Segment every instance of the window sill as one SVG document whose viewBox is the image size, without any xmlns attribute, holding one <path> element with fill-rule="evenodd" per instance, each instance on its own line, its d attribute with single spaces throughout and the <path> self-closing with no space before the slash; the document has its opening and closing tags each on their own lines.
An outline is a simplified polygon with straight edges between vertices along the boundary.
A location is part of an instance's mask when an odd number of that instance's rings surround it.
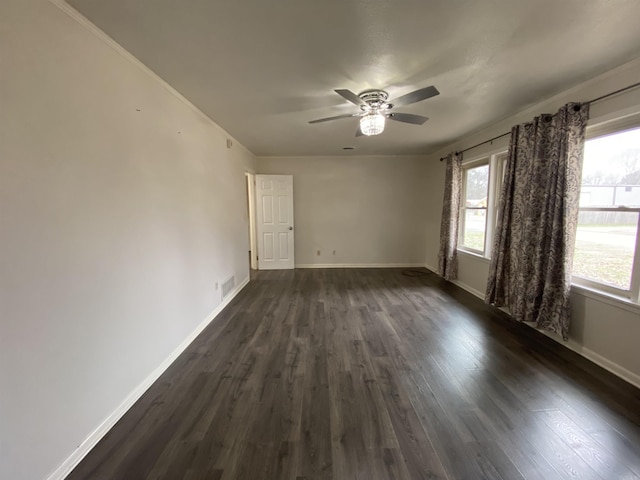
<svg viewBox="0 0 640 480">
<path fill-rule="evenodd" d="M 571 292 L 581 296 L 589 298 L 636 314 L 640 314 L 640 304 L 634 302 L 627 298 L 582 285 L 576 284 L 571 284 Z M 458 248 L 456 251 L 464 257 L 468 257 L 480 262 L 488 264 L 490 263 L 490 259 L 485 257 L 478 253 Z"/>
<path fill-rule="evenodd" d="M 486 258 L 482 254 L 475 252 L 459 248 L 458 247 L 457 251 L 459 254 L 463 254 L 474 259 L 482 262 L 488 264 L 490 263 L 490 259 Z"/>
<path fill-rule="evenodd" d="M 571 292 L 592 299 L 636 314 L 640 314 L 640 304 L 634 302 L 626 298 L 613 294 L 581 285 L 575 284 L 571 284 Z"/>
</svg>

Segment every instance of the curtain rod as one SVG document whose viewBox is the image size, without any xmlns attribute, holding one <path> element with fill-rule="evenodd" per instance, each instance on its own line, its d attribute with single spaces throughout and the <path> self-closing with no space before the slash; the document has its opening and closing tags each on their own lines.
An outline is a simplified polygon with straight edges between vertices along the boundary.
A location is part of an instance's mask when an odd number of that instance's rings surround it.
<svg viewBox="0 0 640 480">
<path fill-rule="evenodd" d="M 640 82 L 636 83 L 601 96 L 586 102 L 582 102 L 585 104 L 591 104 L 605 99 L 618 94 L 637 87 L 640 86 Z M 461 154 L 482 145 L 493 142 L 493 141 L 508 135 L 512 132 L 507 132 L 487 140 L 466 148 L 458 152 L 455 152 Z M 446 159 L 446 157 L 444 157 L 439 159 L 442 161 Z"/>
</svg>

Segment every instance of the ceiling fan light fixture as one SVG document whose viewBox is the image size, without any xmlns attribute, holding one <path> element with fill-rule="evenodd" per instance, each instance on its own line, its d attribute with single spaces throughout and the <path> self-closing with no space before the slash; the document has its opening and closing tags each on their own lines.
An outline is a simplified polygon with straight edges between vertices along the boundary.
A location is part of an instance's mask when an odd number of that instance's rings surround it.
<svg viewBox="0 0 640 480">
<path fill-rule="evenodd" d="M 384 131 L 385 123 L 385 118 L 382 114 L 378 113 L 370 113 L 361 117 L 360 122 L 360 129 L 362 133 L 367 136 L 379 135 Z"/>
</svg>

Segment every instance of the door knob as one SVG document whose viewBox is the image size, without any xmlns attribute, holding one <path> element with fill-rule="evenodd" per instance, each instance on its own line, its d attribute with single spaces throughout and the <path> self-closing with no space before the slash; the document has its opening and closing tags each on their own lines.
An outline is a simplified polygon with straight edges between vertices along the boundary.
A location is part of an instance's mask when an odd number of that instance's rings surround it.
<svg viewBox="0 0 640 480">
<path fill-rule="evenodd" d="M 293 230 L 293 227 L 291 226 L 290 225 L 289 230 Z"/>
</svg>

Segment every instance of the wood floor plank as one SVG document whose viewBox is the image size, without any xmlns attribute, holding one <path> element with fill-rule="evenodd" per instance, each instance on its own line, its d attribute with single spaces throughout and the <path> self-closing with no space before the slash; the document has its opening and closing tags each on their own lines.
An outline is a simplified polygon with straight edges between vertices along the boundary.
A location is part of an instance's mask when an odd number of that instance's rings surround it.
<svg viewBox="0 0 640 480">
<path fill-rule="evenodd" d="M 68 479 L 250 480 L 392 480 L 640 479 L 640 391 L 529 328 L 510 320 L 501 312 L 423 269 L 305 269 L 301 270 L 254 272 L 251 281 L 71 473 Z"/>
<path fill-rule="evenodd" d="M 483 409 L 465 413 L 463 420 L 479 443 L 489 438 L 495 438 L 501 450 L 523 478 L 541 478 L 550 479 L 557 478 L 558 474 L 545 458 L 535 450 L 525 437 L 511 435 L 507 432 L 497 432 L 493 414 Z M 502 476 L 508 478 L 511 474 L 502 474 Z M 512 476 L 518 477 L 517 473 Z"/>
<path fill-rule="evenodd" d="M 591 436 L 608 450 L 614 453 L 617 461 L 621 464 L 629 467 L 639 479 L 640 477 L 640 450 L 637 446 L 640 444 L 631 442 L 621 434 L 615 430 L 608 430 L 592 433 Z"/>
<path fill-rule="evenodd" d="M 615 456 L 584 431 L 582 430 L 565 415 L 561 411 L 551 410 L 544 412 L 541 416 L 544 422 L 562 438 L 566 444 L 570 446 L 587 464 L 603 478 L 607 479 L 614 478 L 622 480 L 638 478 L 623 464 L 618 462 Z"/>
</svg>

